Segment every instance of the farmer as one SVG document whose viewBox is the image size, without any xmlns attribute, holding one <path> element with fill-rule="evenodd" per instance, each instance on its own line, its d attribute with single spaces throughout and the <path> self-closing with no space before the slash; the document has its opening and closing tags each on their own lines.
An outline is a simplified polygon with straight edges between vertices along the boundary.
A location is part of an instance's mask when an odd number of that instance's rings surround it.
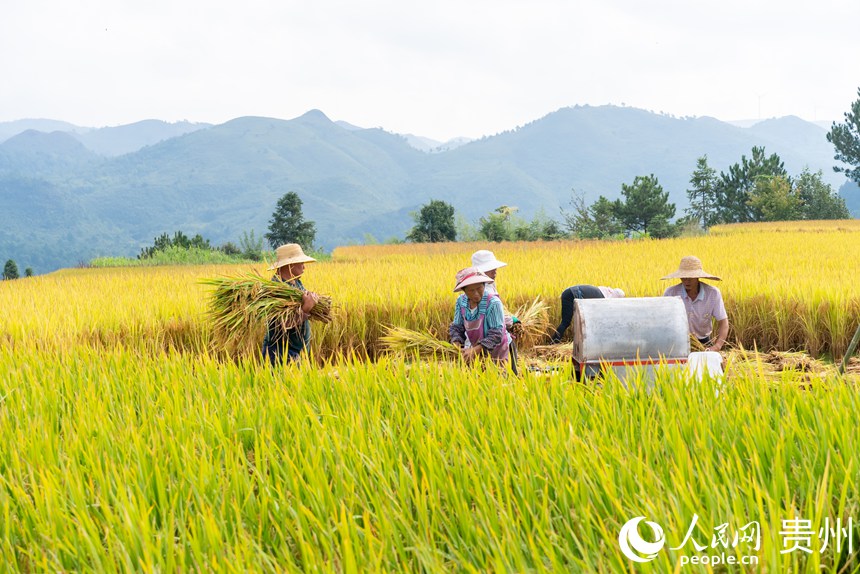
<svg viewBox="0 0 860 574">
<path fill-rule="evenodd" d="M 551 339 L 553 343 L 559 343 L 571 323 L 574 311 L 575 299 L 621 298 L 625 297 L 624 291 L 620 289 L 602 286 L 584 285 L 574 285 L 564 290 L 561 295 L 561 322 L 557 328 Z"/>
<path fill-rule="evenodd" d="M 471 255 L 472 266 L 487 275 L 492 281 L 485 285 L 485 291 L 491 295 L 497 295 L 501 299 L 495 282 L 497 270 L 498 269 L 507 265 L 507 263 L 497 260 L 493 252 L 488 250 L 479 250 Z M 514 374 L 518 374 L 517 369 L 517 348 L 515 340 L 520 334 L 522 325 L 517 318 L 512 315 L 504 305 L 502 300 L 502 305 L 505 329 L 509 332 L 509 347 L 512 369 Z M 465 346 L 469 348 L 470 344 L 467 340 Z"/>
<path fill-rule="evenodd" d="M 472 254 L 471 259 L 473 267 L 482 272 L 492 280 L 485 285 L 485 291 L 492 295 L 500 295 L 495 282 L 497 270 L 502 267 L 507 266 L 507 263 L 497 260 L 492 251 L 486 250 L 479 250 Z M 514 319 L 502 302 L 506 329 L 510 331 L 513 325 Z"/>
<path fill-rule="evenodd" d="M 485 289 L 488 293 L 498 295 L 498 291 L 495 283 L 496 274 L 498 269 L 507 265 L 507 263 L 497 260 L 493 252 L 488 250 L 479 250 L 471 255 L 472 266 L 483 273 L 492 280 L 485 285 Z"/>
<path fill-rule="evenodd" d="M 276 270 L 273 281 L 282 281 L 302 291 L 302 303 L 301 307 L 302 317 L 300 325 L 294 328 L 285 330 L 277 320 L 269 320 L 268 329 L 263 344 L 263 356 L 273 364 L 279 363 L 285 350 L 289 361 L 299 361 L 302 353 L 306 351 L 310 338 L 310 325 L 308 320 L 311 310 L 318 301 L 318 295 L 306 290 L 300 278 L 303 275 L 306 263 L 317 261 L 305 254 L 299 244 L 285 244 L 276 249 L 276 262 L 268 270 Z"/>
<path fill-rule="evenodd" d="M 705 272 L 699 258 L 692 256 L 682 257 L 678 270 L 662 278 L 664 280 L 680 278 L 681 282 L 666 289 L 663 296 L 677 296 L 682 299 L 686 308 L 690 333 L 702 344 L 706 347 L 705 351 L 720 351 L 725 343 L 729 329 L 728 318 L 720 291 L 715 287 L 700 281 L 702 279 L 720 280 L 720 278 Z M 717 321 L 717 332 L 714 338 L 712 319 Z"/>
<path fill-rule="evenodd" d="M 505 328 L 502 303 L 497 295 L 488 293 L 484 287 L 493 280 L 473 266 L 457 271 L 454 292 L 463 291 L 456 301 L 453 320 L 449 327 L 449 337 L 452 343 L 460 347 L 463 358 L 469 363 L 482 354 L 489 356 L 499 363 L 506 363 L 509 358 L 510 336 Z M 463 348 L 467 339 L 472 346 Z"/>
</svg>

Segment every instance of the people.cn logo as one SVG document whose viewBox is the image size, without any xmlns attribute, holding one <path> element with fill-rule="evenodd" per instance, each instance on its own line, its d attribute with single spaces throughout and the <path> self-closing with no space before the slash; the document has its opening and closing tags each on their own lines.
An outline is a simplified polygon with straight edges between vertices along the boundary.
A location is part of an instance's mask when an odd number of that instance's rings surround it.
<svg viewBox="0 0 860 574">
<path fill-rule="evenodd" d="M 655 542 L 647 542 L 641 537 L 638 531 L 638 524 L 646 519 L 643 515 L 630 520 L 622 526 L 619 535 L 619 543 L 622 553 L 628 558 L 633 561 L 642 563 L 649 562 L 655 558 L 657 554 L 663 547 L 666 541 L 662 528 L 656 522 L 645 521 L 646 524 L 652 528 Z"/>
</svg>

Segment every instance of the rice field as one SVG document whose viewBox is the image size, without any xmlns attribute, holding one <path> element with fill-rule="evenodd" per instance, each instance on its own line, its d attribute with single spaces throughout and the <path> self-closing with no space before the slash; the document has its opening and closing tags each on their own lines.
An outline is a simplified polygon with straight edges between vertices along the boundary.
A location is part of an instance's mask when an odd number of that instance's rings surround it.
<svg viewBox="0 0 860 574">
<path fill-rule="evenodd" d="M 732 328 L 729 341 L 748 349 L 806 350 L 814 356 L 842 356 L 860 319 L 860 261 L 855 252 L 860 242 L 860 226 L 853 222 L 797 222 L 815 231 L 781 231 L 766 223 L 758 233 L 744 231 L 748 226 L 723 226 L 708 236 L 657 241 L 516 243 L 491 245 L 498 258 L 510 264 L 500 270 L 496 283 L 508 308 L 515 308 L 539 297 L 548 304 L 553 322 L 560 317 L 560 292 L 574 283 L 620 287 L 630 296 L 658 296 L 672 283 L 659 279 L 677 268 L 680 258 L 693 253 L 701 258 L 706 270 L 724 279 L 715 283 L 723 293 Z M 163 350 L 214 353 L 211 328 L 206 319 L 208 288 L 200 283 L 202 279 L 256 272 L 269 276 L 265 265 L 202 266 L 149 268 L 73 269 L 0 285 L 0 336 L 6 345 L 61 349 L 73 343 L 106 348 L 117 345 L 147 353 Z M 336 248 L 332 261 L 309 265 L 304 280 L 306 287 L 333 298 L 333 323 L 314 329 L 313 350 L 322 359 L 344 356 L 376 359 L 386 324 L 444 336 L 452 312 L 454 272 L 468 264 L 471 253 L 487 244 L 430 244 Z"/>
<path fill-rule="evenodd" d="M 314 361 L 273 370 L 251 356 L 228 357 L 216 347 L 206 319 L 208 288 L 201 279 L 265 271 L 265 266 L 207 266 L 66 270 L 40 277 L 0 283 L 0 439 L 0 571 L 23 572 L 858 572 L 860 545 L 860 452 L 857 448 L 858 379 L 791 365 L 777 372 L 761 363 L 747 362 L 723 382 L 695 382 L 675 372 L 661 372 L 652 390 L 628 390 L 617 379 L 577 383 L 565 361 L 552 370 L 527 371 L 517 378 L 490 368 L 469 369 L 451 361 L 408 361 L 382 355 L 379 340 L 385 325 L 442 333 L 453 307 L 453 275 L 480 245 L 340 247 L 332 260 L 307 267 L 304 285 L 332 297 L 334 321 L 314 331 Z M 720 276 L 732 327 L 730 342 L 762 351 L 802 349 L 821 359 L 840 358 L 860 319 L 859 265 L 854 254 L 860 227 L 843 221 L 841 228 L 716 230 L 709 236 L 661 241 L 489 245 L 509 266 L 499 270 L 498 287 L 510 309 L 543 297 L 558 318 L 558 295 L 568 285 L 583 283 L 621 287 L 630 295 L 660 295 L 682 255 L 698 254 L 707 270 Z M 641 516 L 662 526 L 666 542 L 648 563 L 633 562 L 622 552 L 618 536 L 627 521 Z M 759 547 L 736 534 L 755 521 L 759 528 Z M 853 548 L 834 534 L 852 534 Z"/>
</svg>

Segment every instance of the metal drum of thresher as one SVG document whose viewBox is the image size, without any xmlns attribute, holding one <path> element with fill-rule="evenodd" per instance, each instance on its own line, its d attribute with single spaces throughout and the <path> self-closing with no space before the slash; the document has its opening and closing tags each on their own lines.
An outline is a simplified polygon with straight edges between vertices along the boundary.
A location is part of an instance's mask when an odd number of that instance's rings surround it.
<svg viewBox="0 0 860 574">
<path fill-rule="evenodd" d="M 645 297 L 641 298 L 576 299 L 573 321 L 574 334 L 573 351 L 573 364 L 579 376 L 593 377 L 603 370 L 612 370 L 623 383 L 634 376 L 649 383 L 653 382 L 657 368 L 680 369 L 685 367 L 690 351 L 687 314 L 683 301 L 678 297 Z"/>
</svg>

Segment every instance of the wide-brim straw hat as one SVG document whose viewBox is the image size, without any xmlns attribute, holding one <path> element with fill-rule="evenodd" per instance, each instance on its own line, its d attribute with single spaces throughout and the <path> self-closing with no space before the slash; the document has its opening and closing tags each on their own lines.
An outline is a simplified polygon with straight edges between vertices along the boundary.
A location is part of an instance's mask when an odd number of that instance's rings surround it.
<svg viewBox="0 0 860 574">
<path fill-rule="evenodd" d="M 467 267 L 457 272 L 456 277 L 456 285 L 454 289 L 454 292 L 462 290 L 464 287 L 475 284 L 482 283 L 491 283 L 493 280 L 475 267 Z"/>
<path fill-rule="evenodd" d="M 306 255 L 299 244 L 288 244 L 282 245 L 276 249 L 276 262 L 268 270 L 274 270 L 287 265 L 299 263 L 304 263 L 315 262 L 315 259 Z"/>
<path fill-rule="evenodd" d="M 485 273 L 489 271 L 503 267 L 507 265 L 507 263 L 497 260 L 493 252 L 488 250 L 479 250 L 471 255 L 472 266 Z"/>
<path fill-rule="evenodd" d="M 704 271 L 702 264 L 700 259 L 694 256 L 687 256 L 682 258 L 678 270 L 662 278 L 662 280 L 692 278 L 717 280 L 721 280 L 720 278 Z"/>
</svg>

